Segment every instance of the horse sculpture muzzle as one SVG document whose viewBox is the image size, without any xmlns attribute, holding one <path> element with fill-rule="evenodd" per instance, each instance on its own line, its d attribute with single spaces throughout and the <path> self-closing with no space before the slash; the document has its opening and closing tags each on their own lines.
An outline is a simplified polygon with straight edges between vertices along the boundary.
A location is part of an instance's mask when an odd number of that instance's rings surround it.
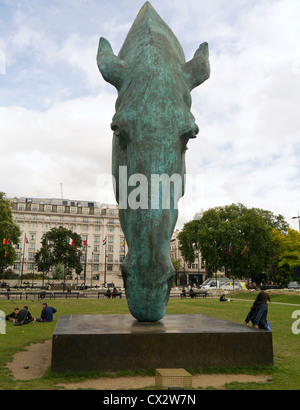
<svg viewBox="0 0 300 410">
<path fill-rule="evenodd" d="M 99 69 L 105 80 L 115 86 L 118 91 L 116 110 L 111 127 L 114 132 L 113 143 L 112 173 L 116 182 L 115 193 L 116 199 L 119 204 L 119 216 L 128 247 L 128 253 L 122 265 L 122 271 L 128 304 L 131 313 L 139 321 L 157 321 L 164 317 L 175 272 L 170 257 L 170 241 L 178 217 L 177 204 L 180 197 L 184 195 L 185 157 L 186 146 L 190 138 L 195 138 L 199 130 L 191 113 L 191 90 L 209 78 L 210 72 L 207 43 L 201 44 L 193 59 L 186 63 L 183 51 L 176 37 L 159 16 L 148 1 L 142 8 L 127 36 L 118 56 L 114 54 L 109 42 L 105 38 L 100 38 L 97 60 Z"/>
</svg>

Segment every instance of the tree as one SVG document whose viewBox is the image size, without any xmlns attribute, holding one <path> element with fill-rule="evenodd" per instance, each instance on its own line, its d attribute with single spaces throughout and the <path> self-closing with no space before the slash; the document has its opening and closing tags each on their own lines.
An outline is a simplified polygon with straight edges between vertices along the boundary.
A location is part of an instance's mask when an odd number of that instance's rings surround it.
<svg viewBox="0 0 300 410">
<path fill-rule="evenodd" d="M 249 209 L 241 204 L 233 204 L 222 207 L 216 207 L 197 214 L 198 218 L 185 224 L 183 229 L 179 235 L 180 250 L 190 263 L 194 262 L 195 256 L 194 257 L 198 242 L 202 256 L 205 261 L 207 270 L 210 274 L 225 267 L 226 276 L 243 277 L 248 276 L 258 283 L 262 280 L 263 274 L 267 269 L 270 258 L 270 248 L 272 227 L 277 226 L 284 232 L 287 225 L 282 217 L 273 215 L 270 211 L 266 211 L 254 208 Z"/>
<path fill-rule="evenodd" d="M 40 272 L 49 272 L 52 267 L 62 264 L 65 268 L 65 273 L 68 274 L 71 270 L 75 269 L 77 274 L 80 274 L 82 267 L 80 260 L 82 254 L 81 250 L 82 242 L 80 235 L 61 226 L 58 228 L 54 228 L 45 234 L 44 234 L 41 242 L 42 246 L 35 256 L 35 262 L 37 267 Z M 73 243 L 70 244 L 70 239 Z"/>
<path fill-rule="evenodd" d="M 21 234 L 20 228 L 15 224 L 13 220 L 10 202 L 6 199 L 4 193 L 0 192 L 0 275 L 8 266 L 12 266 L 16 258 L 16 254 L 13 245 L 18 245 Z"/>
<path fill-rule="evenodd" d="M 286 284 L 291 280 L 297 279 L 300 265 L 300 233 L 292 229 L 288 229 L 287 234 L 283 234 L 277 229 L 273 229 L 272 234 L 272 240 L 275 247 L 274 255 L 272 261 L 273 268 L 276 275 L 280 277 L 280 281 Z"/>
</svg>

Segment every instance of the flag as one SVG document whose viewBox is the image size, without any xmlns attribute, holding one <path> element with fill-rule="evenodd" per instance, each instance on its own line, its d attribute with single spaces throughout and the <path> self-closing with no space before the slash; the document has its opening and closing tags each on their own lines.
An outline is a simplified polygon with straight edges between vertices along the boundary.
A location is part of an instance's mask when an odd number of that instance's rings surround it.
<svg viewBox="0 0 300 410">
<path fill-rule="evenodd" d="M 8 242 L 6 238 L 3 239 L 3 244 L 6 245 L 8 244 Z"/>
<path fill-rule="evenodd" d="M 68 244 L 72 246 L 74 246 L 74 240 L 68 236 L 67 239 Z"/>
<path fill-rule="evenodd" d="M 246 244 L 241 254 L 243 254 L 248 251 L 247 246 Z"/>
<path fill-rule="evenodd" d="M 232 244 L 230 242 L 229 248 L 227 252 L 229 254 L 231 252 L 232 248 Z"/>
<path fill-rule="evenodd" d="M 4 258 L 7 258 L 7 251 L 5 251 Z"/>
<path fill-rule="evenodd" d="M 46 246 L 49 246 L 50 245 L 49 240 L 46 236 L 45 241 Z"/>
<path fill-rule="evenodd" d="M 87 240 L 83 240 L 83 246 L 87 246 Z"/>
<path fill-rule="evenodd" d="M 25 243 L 28 243 L 29 242 L 25 233 Z"/>
<path fill-rule="evenodd" d="M 125 240 L 123 240 L 122 245 L 124 248 L 125 246 Z"/>
<path fill-rule="evenodd" d="M 105 239 L 103 241 L 103 245 L 106 245 L 106 236 Z"/>
</svg>

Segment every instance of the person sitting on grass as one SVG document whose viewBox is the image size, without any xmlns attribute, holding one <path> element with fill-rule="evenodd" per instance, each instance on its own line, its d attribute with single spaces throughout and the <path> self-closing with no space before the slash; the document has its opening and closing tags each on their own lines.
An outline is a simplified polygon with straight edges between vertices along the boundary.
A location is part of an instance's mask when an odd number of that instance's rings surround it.
<svg viewBox="0 0 300 410">
<path fill-rule="evenodd" d="M 15 308 L 13 312 L 10 314 L 6 316 L 6 320 L 14 322 L 18 319 L 19 312 L 19 308 Z"/>
<path fill-rule="evenodd" d="M 48 306 L 47 303 L 43 303 L 42 306 L 41 318 L 35 318 L 34 321 L 39 322 L 52 322 L 53 320 L 53 314 L 54 314 L 58 311 L 52 307 Z"/>
<path fill-rule="evenodd" d="M 34 319 L 29 311 L 29 310 L 28 306 L 24 306 L 24 308 L 20 310 L 16 321 L 14 324 L 15 326 L 19 326 L 28 324 L 34 321 Z"/>
</svg>

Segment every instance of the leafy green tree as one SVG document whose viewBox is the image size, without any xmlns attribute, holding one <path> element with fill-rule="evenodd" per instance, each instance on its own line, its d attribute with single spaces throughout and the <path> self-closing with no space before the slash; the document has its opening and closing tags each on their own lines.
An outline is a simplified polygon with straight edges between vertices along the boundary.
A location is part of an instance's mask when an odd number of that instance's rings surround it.
<svg viewBox="0 0 300 410">
<path fill-rule="evenodd" d="M 180 249 L 182 253 L 190 263 L 194 262 L 195 254 L 198 244 L 202 255 L 205 261 L 207 270 L 210 274 L 225 267 L 226 276 L 243 277 L 251 277 L 255 282 L 260 282 L 266 270 L 270 260 L 270 248 L 272 227 L 276 226 L 284 232 L 287 225 L 282 217 L 273 215 L 271 212 L 253 208 L 249 209 L 241 204 L 233 204 L 228 206 L 212 208 L 204 212 L 197 214 L 198 218 L 185 224 L 183 229 L 179 234 Z"/>
<path fill-rule="evenodd" d="M 64 272 L 65 268 L 63 264 L 57 264 L 54 268 L 52 272 L 52 278 L 56 280 L 60 280 L 64 279 Z"/>
<path fill-rule="evenodd" d="M 60 264 L 64 265 L 66 274 L 74 269 L 78 275 L 82 270 L 82 266 L 80 260 L 82 254 L 81 250 L 82 244 L 81 236 L 76 233 L 61 226 L 60 227 L 51 229 L 50 231 L 43 235 L 41 249 L 35 254 L 35 262 L 37 267 L 40 272 L 49 272 L 51 268 Z M 73 240 L 73 244 L 69 244 L 69 239 Z"/>
<path fill-rule="evenodd" d="M 279 277 L 281 282 L 286 285 L 290 280 L 298 280 L 298 276 L 300 264 L 300 233 L 292 229 L 288 229 L 287 234 L 283 234 L 277 229 L 273 229 L 272 234 L 272 240 L 275 247 L 275 253 L 272 260 L 272 266 L 277 278 Z"/>
<path fill-rule="evenodd" d="M 5 197 L 4 193 L 0 192 L 0 275 L 8 266 L 13 265 L 16 258 L 16 254 L 13 245 L 19 244 L 19 239 L 21 235 L 20 228 L 14 223 L 12 215 L 11 206 L 9 202 Z"/>
</svg>

